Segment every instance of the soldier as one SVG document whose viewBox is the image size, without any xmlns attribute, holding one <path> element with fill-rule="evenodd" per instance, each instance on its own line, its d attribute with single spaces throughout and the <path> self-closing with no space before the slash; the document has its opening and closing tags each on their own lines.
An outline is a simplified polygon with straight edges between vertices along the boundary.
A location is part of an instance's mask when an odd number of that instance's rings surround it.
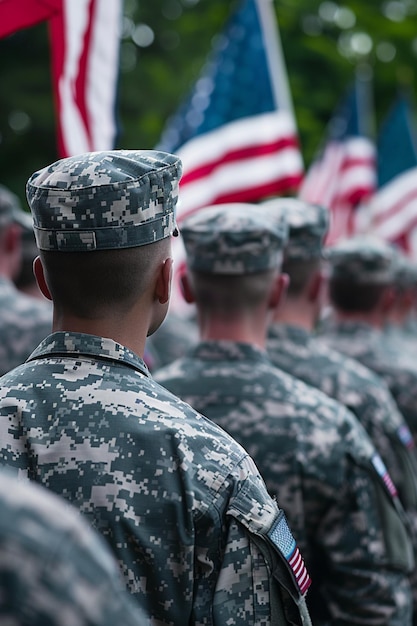
<svg viewBox="0 0 417 626">
<path fill-rule="evenodd" d="M 163 152 L 122 150 L 90 153 L 63 159 L 33 174 L 27 183 L 27 197 L 32 210 L 40 256 L 35 262 L 35 272 L 43 293 L 54 300 L 54 332 L 43 341 L 26 363 L 3 377 L 0 383 L 0 460 L 73 502 L 109 542 L 119 561 L 127 586 L 155 625 L 219 624 L 311 624 L 304 598 L 310 580 L 282 512 L 269 494 L 250 456 L 226 433 L 154 382 L 142 359 L 146 337 L 160 325 L 168 308 L 172 264 L 171 235 L 177 234 L 175 214 L 181 168 L 179 158 Z"/>
<path fill-rule="evenodd" d="M 0 476 L 0 624 L 15 626 L 114 626 L 118 624 L 125 626 L 146 626 L 149 621 L 139 607 L 134 606 L 122 583 L 119 569 L 105 543 L 72 508 L 59 498 L 41 487 L 26 480 L 22 481 L 2 469 Z"/>
<path fill-rule="evenodd" d="M 224 428 L 250 451 L 262 473 L 270 493 L 278 498 L 286 512 L 295 536 L 313 573 L 313 584 L 307 597 L 314 625 L 399 624 L 410 623 L 409 585 L 405 575 L 411 565 L 409 540 L 402 522 L 401 506 L 383 463 L 361 425 L 347 409 L 317 390 L 275 368 L 268 359 L 264 349 L 268 324 L 285 288 L 287 278 L 279 272 L 287 230 L 284 223 L 278 224 L 255 205 L 232 204 L 207 207 L 183 222 L 182 233 L 187 256 L 188 272 L 182 279 L 186 301 L 196 303 L 201 343 L 185 357 L 156 373 L 155 378 Z M 403 545 L 394 545 L 397 531 Z M 394 526 L 384 524 L 388 517 Z"/>
<path fill-rule="evenodd" d="M 18 291 L 13 282 L 19 270 L 21 262 L 21 233 L 28 225 L 32 228 L 30 216 L 21 209 L 18 198 L 5 187 L 0 184 L 0 376 L 23 362 L 46 335 L 50 333 L 52 326 L 52 311 L 47 302 L 38 301 Z"/>
<path fill-rule="evenodd" d="M 279 219 L 279 214 L 284 213 L 289 227 L 289 239 L 285 250 L 283 270 L 291 278 L 285 300 L 275 312 L 273 322 L 269 330 L 267 344 L 268 355 L 275 365 L 290 374 L 323 391 L 349 408 L 361 422 L 381 456 L 399 492 L 400 498 L 415 531 L 414 546 L 417 555 L 417 464 L 415 447 L 411 433 L 385 382 L 373 372 L 356 361 L 328 347 L 313 334 L 319 317 L 326 281 L 322 263 L 323 242 L 327 232 L 329 221 L 327 209 L 294 199 L 277 199 L 264 204 L 271 213 L 271 219 Z M 417 572 L 414 572 L 413 590 L 415 607 L 417 607 Z"/>
<path fill-rule="evenodd" d="M 385 341 L 383 331 L 393 299 L 393 282 L 396 269 L 396 255 L 391 246 L 372 236 L 359 235 L 346 241 L 341 241 L 326 252 L 330 268 L 329 285 L 329 296 L 333 309 L 332 319 L 321 329 L 322 336 L 327 345 L 357 360 L 380 375 L 386 382 L 417 443 L 417 368 L 404 353 L 395 350 Z"/>
<path fill-rule="evenodd" d="M 410 330 L 408 325 L 410 320 L 412 319 L 416 297 L 417 271 L 417 265 L 398 249 L 395 254 L 397 255 L 392 285 L 394 296 L 392 305 L 387 313 L 387 322 L 383 330 L 385 339 L 394 351 L 401 351 L 402 354 L 409 356 L 412 366 L 416 364 L 417 350 L 417 338 Z"/>
</svg>

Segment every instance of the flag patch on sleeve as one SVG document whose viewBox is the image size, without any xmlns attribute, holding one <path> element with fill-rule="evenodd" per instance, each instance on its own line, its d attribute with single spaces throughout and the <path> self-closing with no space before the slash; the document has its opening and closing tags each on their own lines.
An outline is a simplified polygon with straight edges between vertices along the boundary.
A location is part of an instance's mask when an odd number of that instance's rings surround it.
<svg viewBox="0 0 417 626">
<path fill-rule="evenodd" d="M 398 496 L 397 490 L 389 474 L 385 465 L 380 456 L 377 454 L 372 457 L 372 463 L 375 469 L 379 475 L 382 479 L 385 485 L 392 497 Z"/>
<path fill-rule="evenodd" d="M 268 537 L 284 556 L 295 578 L 302 595 L 306 593 L 311 584 L 311 580 L 306 568 L 304 561 L 298 548 L 295 540 L 289 528 L 283 513 L 278 519 L 269 532 Z"/>
</svg>

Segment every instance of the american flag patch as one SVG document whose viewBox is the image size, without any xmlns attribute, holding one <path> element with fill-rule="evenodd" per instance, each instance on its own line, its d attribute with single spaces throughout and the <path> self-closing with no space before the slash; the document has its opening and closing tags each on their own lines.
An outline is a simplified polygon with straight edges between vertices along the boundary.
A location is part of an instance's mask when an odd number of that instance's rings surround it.
<svg viewBox="0 0 417 626">
<path fill-rule="evenodd" d="M 283 513 L 268 533 L 268 537 L 284 556 L 288 563 L 292 571 L 302 595 L 306 593 L 311 584 L 311 580 L 295 540 L 289 528 Z"/>
<path fill-rule="evenodd" d="M 398 436 L 400 440 L 403 444 L 404 446 L 410 449 L 414 448 L 414 441 L 410 431 L 407 425 L 405 424 L 404 424 L 398 428 L 397 433 Z"/>
<path fill-rule="evenodd" d="M 372 462 L 377 472 L 382 479 L 392 497 L 396 497 L 398 495 L 397 490 L 389 474 L 385 465 L 380 456 L 377 454 L 372 457 Z"/>
</svg>

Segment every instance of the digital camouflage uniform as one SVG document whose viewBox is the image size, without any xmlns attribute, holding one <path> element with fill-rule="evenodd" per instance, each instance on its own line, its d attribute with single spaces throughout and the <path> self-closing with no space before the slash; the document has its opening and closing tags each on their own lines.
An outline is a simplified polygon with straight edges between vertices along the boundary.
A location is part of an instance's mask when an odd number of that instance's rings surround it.
<svg viewBox="0 0 417 626">
<path fill-rule="evenodd" d="M 414 530 L 415 555 L 417 552 L 417 468 L 416 451 L 411 433 L 384 380 L 358 362 L 337 351 L 331 349 L 318 340 L 313 334 L 303 327 L 277 322 L 270 327 L 267 344 L 268 355 L 274 365 L 309 384 L 320 389 L 346 406 L 354 413 L 364 427 L 382 458 L 399 492 L 400 498 L 410 520 L 410 525 Z M 291 199 L 280 199 L 271 203 L 271 210 L 286 209 L 286 217 L 289 227 L 289 238 L 284 255 L 289 262 L 314 262 L 322 256 L 323 243 L 328 227 L 328 210 L 322 207 Z M 412 581 L 414 601 L 417 607 L 417 571 Z"/>
<path fill-rule="evenodd" d="M 383 328 L 384 339 L 388 347 L 392 349 L 395 353 L 400 354 L 402 358 L 408 358 L 409 362 L 409 366 L 413 368 L 417 366 L 417 336 L 410 331 L 409 323 L 406 322 L 402 325 L 390 322 Z M 393 285 L 397 298 L 402 298 L 404 293 L 416 292 L 417 288 L 417 264 L 399 251 L 396 251 L 396 260 L 393 277 Z"/>
<path fill-rule="evenodd" d="M 240 625 L 311 624 L 304 598 L 310 580 L 283 513 L 271 498 L 251 458 L 231 437 L 153 381 L 142 359 L 112 339 L 72 332 L 57 332 L 47 337 L 25 364 L 3 377 L 0 383 L 0 457 L 3 464 L 12 466 L 75 504 L 108 541 L 118 559 L 129 590 L 151 617 L 151 624 Z M 142 245 L 168 237 L 175 232 L 175 207 L 182 164 L 176 156 L 152 151 L 119 151 L 82 155 L 63 160 L 31 176 L 26 192 L 33 212 L 37 241 L 41 250 L 100 250 Z"/>
<path fill-rule="evenodd" d="M 51 332 L 52 324 L 52 309 L 47 301 L 37 300 L 18 291 L 11 280 L 4 276 L 0 276 L 0 376 L 23 362 L 44 337 Z M 0 230 L 14 221 L 27 227 L 27 220 L 31 218 L 21 209 L 16 196 L 0 185 Z"/>
<path fill-rule="evenodd" d="M 404 575 L 410 564 L 411 547 L 402 520 L 403 512 L 383 463 L 365 432 L 354 416 L 344 407 L 317 390 L 275 368 L 262 350 L 249 344 L 224 340 L 202 342 L 181 359 L 158 371 L 155 376 L 158 381 L 225 429 L 242 444 L 254 458 L 271 494 L 276 496 L 284 510 L 312 573 L 313 584 L 307 597 L 313 624 L 410 624 L 410 606 L 409 585 Z M 182 229 L 189 267 L 192 271 L 241 275 L 279 266 L 268 262 L 268 231 L 273 225 L 263 217 L 263 233 L 255 231 L 256 207 L 240 209 L 240 216 L 225 206 L 201 211 L 182 223 Z M 403 539 L 396 545 L 395 536 Z"/>
<path fill-rule="evenodd" d="M 346 318 L 342 321 L 331 317 L 321 329 L 321 336 L 327 345 L 359 361 L 382 377 L 387 384 L 395 400 L 413 435 L 415 443 L 417 443 L 417 368 L 407 355 L 400 351 L 395 351 L 392 346 L 385 340 L 383 331 L 364 320 Z M 395 256 L 388 245 L 368 237 L 357 237 L 346 242 L 342 242 L 328 251 L 331 277 L 348 279 L 353 284 L 390 284 L 395 270 Z"/>
<path fill-rule="evenodd" d="M 112 626 L 118 624 L 125 626 L 145 626 L 150 623 L 138 606 L 134 606 L 122 583 L 119 569 L 103 540 L 91 530 L 84 520 L 63 501 L 40 487 L 26 480 L 21 481 L 2 470 L 0 474 L 0 623 L 9 626 Z"/>
<path fill-rule="evenodd" d="M 406 509 L 417 516 L 417 471 L 415 447 L 409 428 L 397 407 L 384 380 L 372 371 L 344 354 L 331 349 L 303 327 L 276 322 L 270 327 L 267 344 L 268 355 L 274 365 L 309 384 L 320 389 L 349 408 L 363 425 L 383 459 L 400 493 L 401 499 Z M 322 255 L 323 243 L 328 227 L 328 210 L 322 207 L 291 199 L 280 199 L 271 203 L 271 210 L 281 208 L 286 211 L 286 217 L 289 227 L 289 237 L 285 252 L 286 259 L 307 262 L 319 259 Z"/>
</svg>

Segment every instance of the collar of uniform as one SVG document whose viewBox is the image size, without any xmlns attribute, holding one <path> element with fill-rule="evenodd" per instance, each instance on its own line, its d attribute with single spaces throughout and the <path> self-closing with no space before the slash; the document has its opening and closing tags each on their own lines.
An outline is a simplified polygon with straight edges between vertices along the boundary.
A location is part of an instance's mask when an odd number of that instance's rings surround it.
<svg viewBox="0 0 417 626">
<path fill-rule="evenodd" d="M 201 342 L 191 351 L 193 356 L 201 359 L 215 361 L 220 361 L 224 360 L 231 361 L 254 360 L 258 361 L 267 360 L 266 352 L 258 347 L 248 343 L 224 340 L 213 340 L 211 341 L 205 341 Z"/>
<path fill-rule="evenodd" d="M 118 362 L 122 363 L 139 371 L 147 376 L 150 376 L 148 368 L 142 359 L 129 349 L 111 339 L 87 334 L 71 332 L 54 332 L 41 342 L 41 343 L 29 357 L 27 361 L 53 356 L 81 356 Z"/>
<path fill-rule="evenodd" d="M 348 319 L 340 320 L 334 319 L 326 321 L 322 329 L 317 334 L 326 336 L 327 334 L 332 335 L 358 335 L 363 334 L 368 337 L 373 336 L 382 336 L 382 331 L 369 323 L 364 321 L 354 320 L 346 320 Z"/>
<path fill-rule="evenodd" d="M 303 327 L 287 324 L 280 323 L 271 325 L 268 331 L 268 339 L 276 339 L 289 340 L 293 343 L 302 345 L 306 345 L 311 338 L 311 333 Z"/>
</svg>

